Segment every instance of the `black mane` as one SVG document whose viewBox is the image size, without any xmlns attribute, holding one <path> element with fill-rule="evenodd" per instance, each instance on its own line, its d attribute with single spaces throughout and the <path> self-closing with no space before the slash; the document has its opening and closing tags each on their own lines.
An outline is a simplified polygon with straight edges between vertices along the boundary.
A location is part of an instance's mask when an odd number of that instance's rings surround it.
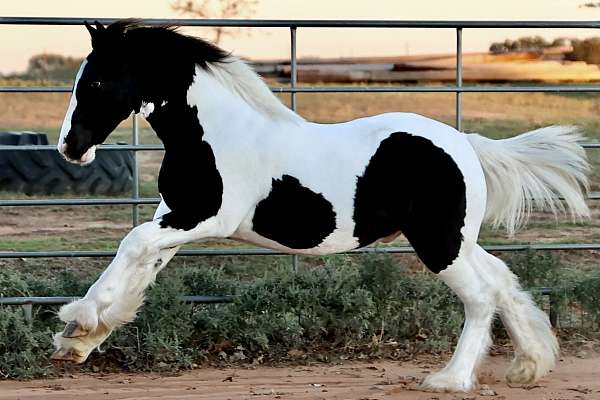
<svg viewBox="0 0 600 400">
<path fill-rule="evenodd" d="M 174 25 L 146 26 L 141 20 L 133 19 L 123 19 L 108 25 L 98 44 L 94 44 L 94 49 L 100 52 L 108 51 L 114 54 L 116 50 L 121 57 L 128 58 L 132 56 L 139 57 L 145 55 L 154 55 L 166 61 L 191 62 L 204 68 L 209 63 L 224 62 L 231 54 L 204 39 L 183 34 L 177 30 L 181 27 Z"/>
<path fill-rule="evenodd" d="M 197 67 L 207 69 L 209 63 L 225 63 L 232 60 L 229 53 L 207 41 L 178 32 L 178 27 L 173 25 L 159 26 L 146 26 L 140 20 L 126 19 L 117 21 L 105 27 L 96 22 L 96 30 L 86 25 L 91 34 L 93 50 L 87 59 L 90 64 L 87 68 L 89 76 L 95 76 L 94 80 L 105 80 L 109 77 L 123 79 L 130 77 L 131 83 L 127 88 L 127 92 L 139 98 L 135 103 L 160 99 L 173 101 L 176 97 L 184 101 L 187 90 L 193 82 Z"/>
</svg>

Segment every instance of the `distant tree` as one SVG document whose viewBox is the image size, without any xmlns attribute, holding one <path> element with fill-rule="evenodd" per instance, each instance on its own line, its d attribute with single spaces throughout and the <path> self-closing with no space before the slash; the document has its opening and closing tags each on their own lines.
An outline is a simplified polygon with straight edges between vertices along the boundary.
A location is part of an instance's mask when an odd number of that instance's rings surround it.
<svg viewBox="0 0 600 400">
<path fill-rule="evenodd" d="M 580 7 L 585 8 L 600 8 L 600 2 L 587 2 L 589 3 L 585 3 L 581 5 L 580 6 Z"/>
<path fill-rule="evenodd" d="M 510 52 L 514 52 L 525 51 L 523 52 L 540 51 L 553 45 L 540 36 L 534 36 L 532 37 L 524 37 L 514 40 L 507 39 L 503 42 L 496 42 L 491 44 L 489 50 L 492 53 L 496 54 Z"/>
<path fill-rule="evenodd" d="M 590 64 L 600 64 L 600 37 L 595 37 L 582 40 L 577 39 L 573 39 L 571 42 L 573 48 L 572 52 L 567 54 L 566 57 L 568 60 L 579 61 L 584 61 Z"/>
<path fill-rule="evenodd" d="M 51 80 L 69 80 L 73 79 L 83 59 L 81 59 L 55 54 L 47 54 L 45 53 L 32 56 L 29 60 L 27 69 L 25 74 L 28 78 Z"/>
<path fill-rule="evenodd" d="M 508 51 L 504 43 L 492 43 L 490 46 L 489 51 L 494 54 L 498 54 L 505 53 Z"/>
<path fill-rule="evenodd" d="M 571 42 L 572 41 L 568 38 L 563 37 L 559 38 L 554 39 L 551 45 L 551 47 L 560 47 L 569 45 Z"/>
<path fill-rule="evenodd" d="M 256 6 L 259 0 L 176 0 L 171 5 L 172 9 L 180 13 L 200 18 L 213 18 L 218 19 L 241 18 L 248 18 L 254 15 Z M 219 44 L 225 35 L 232 36 L 240 32 L 239 30 L 230 28 L 218 27 L 210 27 L 209 29 L 213 31 L 214 35 L 212 39 L 214 43 Z"/>
</svg>

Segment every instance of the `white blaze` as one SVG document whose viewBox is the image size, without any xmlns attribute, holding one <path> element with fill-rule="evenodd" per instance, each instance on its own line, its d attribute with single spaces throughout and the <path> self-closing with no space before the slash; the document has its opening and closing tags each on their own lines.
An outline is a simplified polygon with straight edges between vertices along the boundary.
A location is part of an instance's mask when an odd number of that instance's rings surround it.
<svg viewBox="0 0 600 400">
<path fill-rule="evenodd" d="M 87 60 L 84 60 L 81 65 L 79 70 L 76 76 L 70 100 L 69 107 L 67 111 L 63 122 L 58 141 L 57 148 L 60 153 L 64 154 L 66 147 L 65 139 L 71 128 L 71 121 L 73 113 L 77 105 L 77 100 L 75 94 L 79 80 L 87 63 Z"/>
</svg>

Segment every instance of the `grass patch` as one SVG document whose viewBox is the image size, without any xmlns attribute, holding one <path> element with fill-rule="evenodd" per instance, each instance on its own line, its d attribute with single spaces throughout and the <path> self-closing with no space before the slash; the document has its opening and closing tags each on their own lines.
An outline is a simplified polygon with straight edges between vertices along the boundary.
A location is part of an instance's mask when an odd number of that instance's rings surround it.
<svg viewBox="0 0 600 400">
<path fill-rule="evenodd" d="M 63 250 L 73 251 L 80 250 L 116 250 L 119 241 L 112 237 L 96 237 L 92 239 L 79 239 L 76 241 L 72 240 L 67 237 L 59 237 L 50 234 L 46 238 L 28 238 L 18 239 L 0 238 L 0 251 L 47 251 L 50 249 L 54 251 Z"/>
</svg>

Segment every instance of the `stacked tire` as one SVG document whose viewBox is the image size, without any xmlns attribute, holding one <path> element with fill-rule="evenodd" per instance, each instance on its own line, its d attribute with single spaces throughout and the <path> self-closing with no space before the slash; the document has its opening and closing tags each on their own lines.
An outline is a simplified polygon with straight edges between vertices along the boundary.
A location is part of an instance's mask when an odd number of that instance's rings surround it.
<svg viewBox="0 0 600 400">
<path fill-rule="evenodd" d="M 6 191 L 24 193 L 28 195 L 39 194 L 63 194 L 67 193 L 90 194 L 114 194 L 132 191 L 134 158 L 133 152 L 128 150 L 104 151 L 97 152 L 95 161 L 87 166 L 81 166 L 66 162 L 55 149 L 17 150 L 0 150 L 0 191 Z M 30 132 L 0 132 L 0 145 L 16 146 L 25 145 L 48 145 L 48 140 L 45 134 Z"/>
</svg>

